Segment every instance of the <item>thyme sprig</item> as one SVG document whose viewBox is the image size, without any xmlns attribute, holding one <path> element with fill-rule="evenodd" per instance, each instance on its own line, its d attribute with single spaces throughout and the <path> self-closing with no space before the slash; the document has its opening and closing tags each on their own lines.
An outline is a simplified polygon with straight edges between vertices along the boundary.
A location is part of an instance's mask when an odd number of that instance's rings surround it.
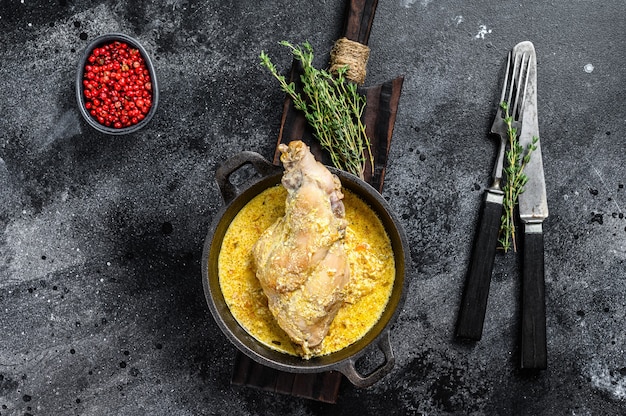
<svg viewBox="0 0 626 416">
<path fill-rule="evenodd" d="M 517 251 L 516 236 L 516 228 L 514 218 L 515 208 L 517 204 L 519 195 L 524 192 L 524 185 L 528 182 L 528 177 L 523 171 L 530 160 L 531 154 L 536 148 L 536 144 L 539 139 L 535 135 L 525 149 L 521 145 L 518 140 L 517 130 L 513 125 L 513 118 L 509 113 L 508 103 L 502 102 L 500 105 L 505 112 L 505 116 L 504 120 L 507 126 L 508 138 L 508 149 L 506 153 L 505 161 L 506 165 L 504 169 L 505 179 L 502 189 L 504 193 L 503 214 L 501 218 L 500 235 L 499 242 L 503 250 L 507 252 L 512 248 L 515 253 Z"/>
<path fill-rule="evenodd" d="M 336 168 L 349 172 L 363 178 L 366 160 L 365 153 L 366 150 L 373 167 L 373 159 L 369 139 L 365 132 L 365 126 L 362 121 L 362 117 L 366 102 L 365 97 L 358 93 L 356 83 L 349 82 L 345 76 L 349 66 L 342 67 L 334 74 L 322 69 L 316 69 L 313 65 L 313 49 L 309 42 L 295 46 L 285 40 L 279 43 L 291 49 L 294 58 L 300 62 L 303 70 L 301 77 L 303 97 L 297 89 L 294 82 L 288 82 L 278 71 L 265 51 L 260 52 L 261 65 L 267 68 L 279 82 L 282 90 L 290 96 L 296 109 L 303 111 L 306 119 L 321 145 L 330 155 L 331 161 Z"/>
</svg>

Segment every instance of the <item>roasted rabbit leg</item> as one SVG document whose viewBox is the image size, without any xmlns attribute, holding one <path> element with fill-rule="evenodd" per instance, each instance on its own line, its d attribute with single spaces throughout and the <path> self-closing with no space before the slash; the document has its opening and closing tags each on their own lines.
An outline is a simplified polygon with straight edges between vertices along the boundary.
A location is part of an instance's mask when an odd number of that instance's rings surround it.
<svg viewBox="0 0 626 416">
<path fill-rule="evenodd" d="M 281 160 L 285 169 L 281 182 L 288 192 L 285 205 L 285 214 L 264 232 L 253 248 L 257 276 L 268 299 L 268 305 L 278 324 L 294 342 L 302 347 L 302 356 L 307 359 L 324 338 L 344 299 L 344 289 L 349 280 L 350 274 L 348 260 L 344 247 L 344 238 L 347 225 L 340 182 L 325 166 L 315 160 L 308 147 L 302 141 L 293 141 L 288 145 L 280 144 Z"/>
</svg>

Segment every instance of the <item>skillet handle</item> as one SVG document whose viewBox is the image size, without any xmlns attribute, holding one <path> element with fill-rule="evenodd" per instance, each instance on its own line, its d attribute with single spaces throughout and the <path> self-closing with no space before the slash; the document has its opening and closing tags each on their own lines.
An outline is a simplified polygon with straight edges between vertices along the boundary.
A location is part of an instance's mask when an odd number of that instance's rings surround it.
<svg viewBox="0 0 626 416">
<path fill-rule="evenodd" d="M 233 200 L 239 193 L 238 188 L 230 180 L 230 176 L 244 165 L 249 164 L 253 166 L 257 173 L 263 176 L 269 175 L 276 172 L 281 169 L 264 158 L 258 153 L 250 151 L 244 151 L 226 160 L 216 171 L 216 180 L 224 201 L 226 205 Z"/>
<path fill-rule="evenodd" d="M 382 364 L 369 374 L 365 375 L 360 374 L 355 366 L 357 359 L 352 359 L 348 360 L 337 369 L 348 378 L 351 383 L 357 387 L 362 388 L 369 387 L 377 382 L 389 373 L 392 369 L 395 363 L 395 357 L 392 350 L 389 330 L 385 330 L 385 331 L 378 340 L 378 348 L 383 352 L 385 359 Z"/>
</svg>

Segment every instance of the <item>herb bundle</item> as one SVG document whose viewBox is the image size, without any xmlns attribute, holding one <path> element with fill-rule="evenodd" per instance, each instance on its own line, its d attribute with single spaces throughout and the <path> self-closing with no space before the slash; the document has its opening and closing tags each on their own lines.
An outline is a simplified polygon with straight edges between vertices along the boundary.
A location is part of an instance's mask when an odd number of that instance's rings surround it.
<svg viewBox="0 0 626 416">
<path fill-rule="evenodd" d="M 366 163 L 365 150 L 374 166 L 369 139 L 365 132 L 365 126 L 361 120 L 366 102 L 365 97 L 358 93 L 356 83 L 350 82 L 345 75 L 349 68 L 344 65 L 333 74 L 325 70 L 316 69 L 313 65 L 313 49 L 309 42 L 305 42 L 300 46 L 295 46 L 285 40 L 279 43 L 291 49 L 294 58 L 300 62 L 303 71 L 301 78 L 303 96 L 297 89 L 294 82 L 287 82 L 284 76 L 280 75 L 267 54 L 262 50 L 260 54 L 261 65 L 267 68 L 279 82 L 282 90 L 290 96 L 296 109 L 303 111 L 307 121 L 313 129 L 315 136 L 322 146 L 330 155 L 333 165 L 337 168 L 351 173 L 362 178 Z"/>
<path fill-rule="evenodd" d="M 508 103 L 502 102 L 500 105 L 505 112 L 505 121 L 509 138 L 505 161 L 506 165 L 504 168 L 505 179 L 502 188 L 504 195 L 503 207 L 504 211 L 501 220 L 499 243 L 504 251 L 508 252 L 511 248 L 517 252 L 514 215 L 519 195 L 524 191 L 524 186 L 528 179 L 523 170 L 529 161 L 532 153 L 536 148 L 538 137 L 533 137 L 532 141 L 525 150 L 519 143 L 517 136 L 517 129 L 512 126 L 513 118 L 509 113 Z"/>
</svg>

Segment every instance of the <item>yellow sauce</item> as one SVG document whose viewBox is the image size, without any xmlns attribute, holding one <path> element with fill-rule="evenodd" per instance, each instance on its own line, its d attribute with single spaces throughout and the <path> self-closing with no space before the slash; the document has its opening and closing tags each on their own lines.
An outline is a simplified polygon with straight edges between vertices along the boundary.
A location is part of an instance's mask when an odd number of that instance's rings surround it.
<svg viewBox="0 0 626 416">
<path fill-rule="evenodd" d="M 380 220 L 372 209 L 357 196 L 343 188 L 346 217 L 349 223 L 346 234 L 345 247 L 348 254 L 351 272 L 350 282 L 346 288 L 346 299 L 330 327 L 329 331 L 316 355 L 325 355 L 342 349 L 362 338 L 378 321 L 387 304 L 392 291 L 395 275 L 394 256 L 390 241 Z M 296 347 L 276 322 L 267 306 L 267 300 L 255 275 L 252 248 L 264 230 L 284 214 L 284 204 L 287 192 L 280 184 L 262 192 L 245 205 L 232 221 L 224 237 L 218 260 L 218 269 L 220 286 L 228 306 L 234 317 L 249 334 L 268 347 L 292 355 L 299 355 Z"/>
</svg>

